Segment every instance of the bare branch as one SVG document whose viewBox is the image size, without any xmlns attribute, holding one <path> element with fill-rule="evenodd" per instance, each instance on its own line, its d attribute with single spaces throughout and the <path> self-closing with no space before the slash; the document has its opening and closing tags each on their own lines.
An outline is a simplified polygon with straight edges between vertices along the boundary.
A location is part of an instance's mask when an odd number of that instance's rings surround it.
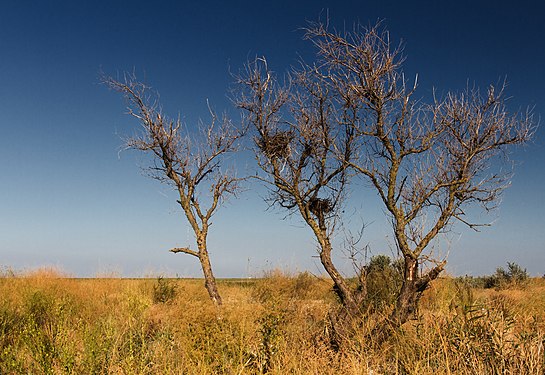
<svg viewBox="0 0 545 375">
<path fill-rule="evenodd" d="M 169 250 L 170 252 L 175 253 L 180 253 L 180 252 L 194 256 L 198 258 L 199 257 L 199 253 L 186 247 L 181 247 L 183 248 L 173 248 Z"/>
</svg>

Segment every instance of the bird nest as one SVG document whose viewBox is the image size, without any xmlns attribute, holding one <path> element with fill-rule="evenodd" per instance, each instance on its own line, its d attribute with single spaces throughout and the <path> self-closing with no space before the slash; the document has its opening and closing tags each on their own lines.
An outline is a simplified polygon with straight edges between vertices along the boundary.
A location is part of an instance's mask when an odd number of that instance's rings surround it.
<svg viewBox="0 0 545 375">
<path fill-rule="evenodd" d="M 289 145 L 293 138 L 293 135 L 289 132 L 279 132 L 273 135 L 266 135 L 261 138 L 257 141 L 257 145 L 262 152 L 269 158 L 285 158 L 289 157 L 290 149 Z"/>
<path fill-rule="evenodd" d="M 330 199 L 318 198 L 310 198 L 308 205 L 309 205 L 309 209 L 314 215 L 319 216 L 326 214 L 329 214 L 333 209 L 333 205 Z"/>
</svg>

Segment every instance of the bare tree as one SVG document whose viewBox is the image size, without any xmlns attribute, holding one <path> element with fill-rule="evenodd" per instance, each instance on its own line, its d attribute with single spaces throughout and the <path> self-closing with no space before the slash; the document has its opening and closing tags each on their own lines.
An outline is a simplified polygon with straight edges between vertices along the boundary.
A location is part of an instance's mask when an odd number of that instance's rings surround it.
<svg viewBox="0 0 545 375">
<path fill-rule="evenodd" d="M 475 230 L 480 224 L 471 222 L 466 216 L 467 207 L 477 204 L 488 210 L 494 208 L 503 189 L 508 186 L 510 174 L 501 159 L 508 146 L 526 143 L 533 133 L 534 125 L 531 113 L 510 115 L 507 111 L 503 95 L 504 85 L 499 90 L 491 86 L 483 97 L 476 88 L 459 94 L 448 93 L 443 99 L 436 99 L 429 105 L 413 99 L 417 79 L 409 86 L 401 69 L 403 60 L 400 47 L 392 48 L 388 32 L 378 26 L 367 28 L 356 26 L 352 32 L 331 32 L 322 24 L 313 24 L 307 30 L 306 36 L 318 49 L 318 61 L 328 85 L 354 114 L 353 128 L 357 139 L 357 157 L 350 161 L 351 167 L 367 180 L 378 194 L 390 217 L 397 247 L 404 260 L 404 278 L 390 322 L 396 325 L 402 324 L 410 318 L 423 291 L 444 269 L 446 258 L 438 258 L 430 251 L 431 245 L 438 235 L 448 231 L 457 220 Z"/>
<path fill-rule="evenodd" d="M 264 58 L 259 58 L 247 65 L 245 71 L 236 78 L 240 88 L 235 104 L 244 111 L 244 119 L 254 130 L 255 151 L 258 164 L 266 177 L 256 176 L 271 185 L 270 203 L 277 205 L 291 213 L 297 213 L 311 229 L 318 244 L 319 258 L 325 270 L 334 282 L 334 289 L 344 309 L 342 314 L 357 315 L 366 293 L 364 281 L 354 285 L 345 279 L 334 264 L 332 258 L 332 235 L 339 222 L 349 180 L 348 168 L 352 161 L 354 140 L 353 113 L 351 109 L 341 107 L 335 92 L 331 91 L 321 74 L 313 66 L 305 66 L 289 75 L 282 84 L 269 68 Z M 334 325 L 342 320 L 340 316 L 332 316 Z"/>
<path fill-rule="evenodd" d="M 286 85 L 280 85 L 262 58 L 255 60 L 237 80 L 243 86 L 236 105 L 245 111 L 247 121 L 257 130 L 255 139 L 258 163 L 273 185 L 272 201 L 289 210 L 298 212 L 312 230 L 319 244 L 321 262 L 332 280 L 344 310 L 336 321 L 362 316 L 366 295 L 365 270 L 360 270 L 358 286 L 354 287 L 340 274 L 331 259 L 331 234 L 340 217 L 338 211 L 349 188 L 350 174 L 354 173 L 361 177 L 376 191 L 390 218 L 397 249 L 403 260 L 404 277 L 395 305 L 385 324 L 399 326 L 408 320 L 414 312 L 421 294 L 444 269 L 447 259 L 435 256 L 430 249 L 440 234 L 448 232 L 456 220 L 474 229 L 479 226 L 466 218 L 467 207 L 478 204 L 488 210 L 495 206 L 510 177 L 501 158 L 509 146 L 526 143 L 532 135 L 534 124 L 530 113 L 511 115 L 507 112 L 501 89 L 490 88 L 484 97 L 476 90 L 469 90 L 459 95 L 449 94 L 428 104 L 413 99 L 417 79 L 410 86 L 401 69 L 403 60 L 401 47 L 392 48 L 388 32 L 381 29 L 380 25 L 368 28 L 357 26 L 350 32 L 331 32 L 324 24 L 319 23 L 308 26 L 305 37 L 317 47 L 317 58 L 314 66 L 304 65 L 302 70 L 291 75 Z"/>
<path fill-rule="evenodd" d="M 191 132 L 182 126 L 181 120 L 171 120 L 163 114 L 157 98 L 146 85 L 140 82 L 132 75 L 126 75 L 123 81 L 103 76 L 102 81 L 114 90 L 120 92 L 128 103 L 128 113 L 139 121 L 142 127 L 141 134 L 127 139 L 126 147 L 152 154 L 153 164 L 150 168 L 153 178 L 173 185 L 178 194 L 178 201 L 196 237 L 197 250 L 184 247 L 170 249 L 174 253 L 183 253 L 199 258 L 205 280 L 205 286 L 212 301 L 220 306 L 222 302 L 212 269 L 207 244 L 207 240 L 212 216 L 227 197 L 236 194 L 240 188 L 240 180 L 231 172 L 222 169 L 222 163 L 226 155 L 237 150 L 237 143 L 242 134 L 225 118 L 219 119 L 211 109 L 211 122 L 207 125 L 201 123 L 196 132 Z"/>
</svg>

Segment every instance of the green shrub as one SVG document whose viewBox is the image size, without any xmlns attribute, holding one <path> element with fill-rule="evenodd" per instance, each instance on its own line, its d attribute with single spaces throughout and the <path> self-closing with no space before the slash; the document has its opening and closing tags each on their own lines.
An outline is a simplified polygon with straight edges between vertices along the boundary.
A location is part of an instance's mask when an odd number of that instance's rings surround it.
<svg viewBox="0 0 545 375">
<path fill-rule="evenodd" d="M 523 287 L 527 284 L 529 277 L 526 269 L 524 269 L 517 264 L 513 262 L 507 262 L 507 270 L 501 267 L 497 267 L 495 274 L 491 277 L 493 277 L 493 282 L 491 287 L 494 287 L 500 289 L 513 288 L 518 288 Z"/>
<path fill-rule="evenodd" d="M 380 309 L 394 303 L 402 283 L 403 277 L 403 266 L 401 258 L 393 262 L 389 256 L 383 255 L 376 255 L 371 258 L 368 264 L 365 268 L 367 288 L 367 302 L 372 309 Z"/>
<path fill-rule="evenodd" d="M 168 303 L 173 301 L 177 294 L 177 286 L 173 280 L 162 278 L 164 277 L 159 277 L 156 283 L 153 288 L 153 299 L 154 303 Z"/>
<path fill-rule="evenodd" d="M 517 288 L 525 287 L 529 279 L 529 276 L 526 269 L 524 269 L 514 262 L 507 262 L 507 269 L 500 267 L 497 268 L 494 274 L 476 277 L 472 276 L 468 276 L 458 277 L 457 280 L 465 283 L 474 288 L 480 288 L 487 289 L 494 288 L 498 289 Z"/>
</svg>

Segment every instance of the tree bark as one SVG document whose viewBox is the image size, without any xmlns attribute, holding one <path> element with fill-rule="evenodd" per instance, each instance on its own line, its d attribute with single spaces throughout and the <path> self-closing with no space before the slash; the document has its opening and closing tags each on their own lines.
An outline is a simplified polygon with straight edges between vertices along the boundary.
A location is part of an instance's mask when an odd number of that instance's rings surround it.
<svg viewBox="0 0 545 375">
<path fill-rule="evenodd" d="M 417 303 L 421 294 L 418 290 L 417 285 L 419 279 L 418 270 L 418 262 L 416 259 L 409 257 L 405 257 L 404 268 L 404 279 L 397 299 L 395 308 L 391 315 L 390 320 L 395 326 L 399 326 L 408 321 L 411 315 L 414 314 L 417 308 Z"/>
<path fill-rule="evenodd" d="M 328 240 L 324 239 L 321 246 L 320 258 L 322 265 L 333 281 L 335 286 L 335 291 L 340 300 L 342 305 L 346 307 L 349 312 L 353 314 L 359 309 L 353 295 L 352 291 L 334 265 L 331 258 L 332 247 Z"/>
<path fill-rule="evenodd" d="M 206 240 L 206 236 L 201 234 L 197 239 L 197 245 L 199 250 L 198 255 L 202 268 L 205 281 L 205 287 L 211 299 L 216 306 L 222 306 L 222 299 L 219 293 L 217 286 L 216 280 L 213 273 L 211 265 L 207 248 Z"/>
<path fill-rule="evenodd" d="M 336 350 L 340 350 L 344 343 L 350 341 L 355 332 L 356 322 L 362 315 L 362 304 L 366 290 L 364 286 L 360 289 L 354 289 L 349 286 L 344 278 L 338 271 L 333 263 L 331 258 L 332 246 L 327 235 L 322 232 L 315 232 L 320 244 L 320 260 L 324 268 L 334 283 L 334 290 L 340 301 L 340 308 L 336 311 L 330 312 L 329 317 L 332 330 L 329 339 L 331 347 Z"/>
<path fill-rule="evenodd" d="M 444 268 L 446 260 L 438 264 L 424 275 L 420 276 L 418 260 L 410 257 L 405 257 L 404 280 L 399 294 L 397 300 L 395 308 L 390 317 L 390 322 L 397 327 L 408 321 L 412 315 L 416 313 L 418 303 L 423 293 L 431 282 L 437 278 Z"/>
</svg>

